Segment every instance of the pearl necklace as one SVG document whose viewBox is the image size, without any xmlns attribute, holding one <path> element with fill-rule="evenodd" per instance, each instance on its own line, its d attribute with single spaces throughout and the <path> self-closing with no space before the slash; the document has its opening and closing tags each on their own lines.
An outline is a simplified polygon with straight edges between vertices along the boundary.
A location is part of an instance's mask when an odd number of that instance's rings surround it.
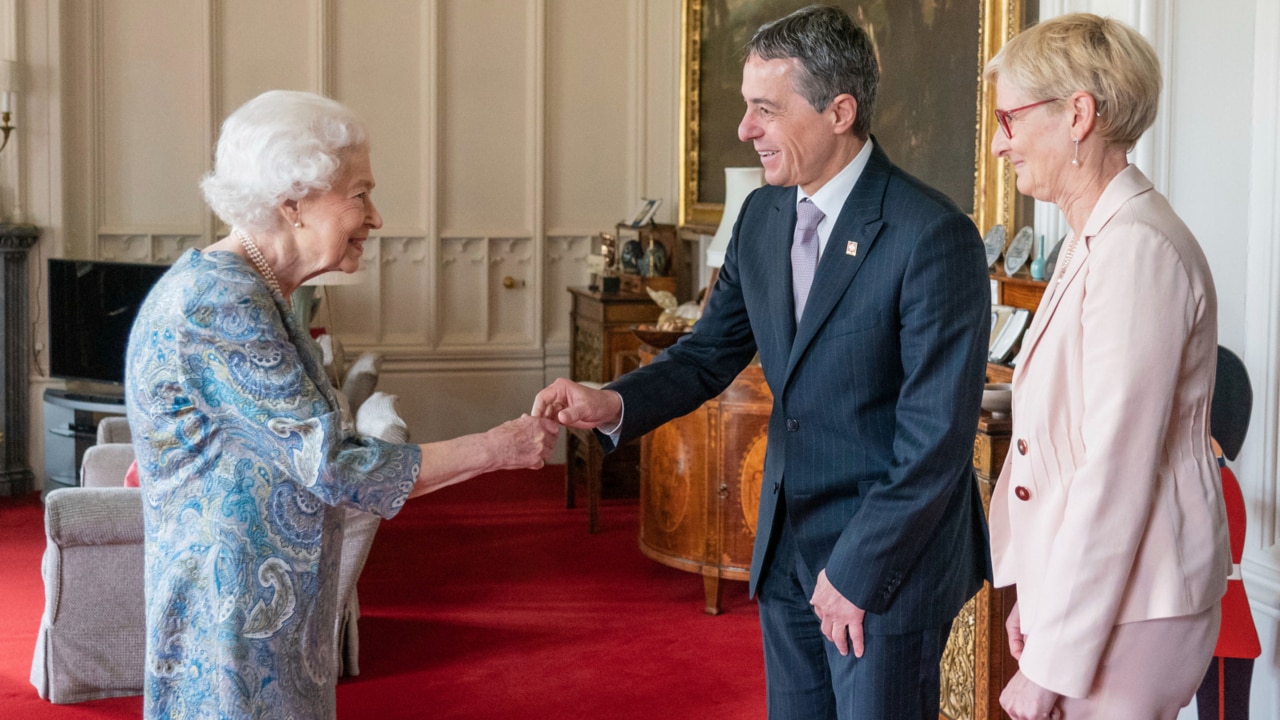
<svg viewBox="0 0 1280 720">
<path fill-rule="evenodd" d="M 251 262 L 263 277 L 267 285 L 274 293 L 283 297 L 282 291 L 276 276 L 266 261 L 253 239 L 237 227 L 235 233 Z"/>
<path fill-rule="evenodd" d="M 1073 235 L 1060 264 L 1060 269 L 1057 273 L 1055 285 L 1060 284 L 1063 280 L 1070 264 L 1078 241 L 1078 236 Z"/>
</svg>

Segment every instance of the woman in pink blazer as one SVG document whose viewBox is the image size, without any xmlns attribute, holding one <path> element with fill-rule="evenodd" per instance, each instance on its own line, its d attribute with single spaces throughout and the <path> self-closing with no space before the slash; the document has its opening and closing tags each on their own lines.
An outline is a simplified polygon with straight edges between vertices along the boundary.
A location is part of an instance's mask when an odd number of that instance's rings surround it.
<svg viewBox="0 0 1280 720">
<path fill-rule="evenodd" d="M 1041 718 L 1172 718 L 1191 699 L 1207 667 L 1218 634 L 1220 602 L 1231 566 L 1224 502 L 1208 429 L 1217 350 L 1216 295 L 1206 259 L 1191 232 L 1126 155 L 1155 117 L 1160 87 L 1159 63 L 1150 45 L 1134 30 L 1113 20 L 1080 13 L 1046 21 L 1014 37 L 986 68 L 985 79 L 996 84 L 999 125 L 991 150 L 1014 164 L 1019 192 L 1058 205 L 1072 228 L 1015 363 L 1012 444 L 990 507 L 995 585 L 1017 584 L 1018 601 L 1007 622 L 1010 648 L 1021 669 L 1002 693 L 1001 703 L 1014 720 Z"/>
</svg>

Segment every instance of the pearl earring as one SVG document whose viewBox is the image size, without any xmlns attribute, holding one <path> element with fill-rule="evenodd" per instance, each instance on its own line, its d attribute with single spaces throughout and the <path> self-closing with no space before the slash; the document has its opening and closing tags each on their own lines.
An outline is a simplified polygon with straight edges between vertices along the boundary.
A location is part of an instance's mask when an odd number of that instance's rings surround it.
<svg viewBox="0 0 1280 720">
<path fill-rule="evenodd" d="M 296 228 L 301 228 L 302 226 L 301 222 L 299 221 L 295 221 L 294 226 Z"/>
<path fill-rule="evenodd" d="M 1073 158 L 1072 165 L 1077 167 L 1079 164 L 1079 138 L 1073 138 L 1073 142 L 1075 145 L 1075 157 Z"/>
</svg>

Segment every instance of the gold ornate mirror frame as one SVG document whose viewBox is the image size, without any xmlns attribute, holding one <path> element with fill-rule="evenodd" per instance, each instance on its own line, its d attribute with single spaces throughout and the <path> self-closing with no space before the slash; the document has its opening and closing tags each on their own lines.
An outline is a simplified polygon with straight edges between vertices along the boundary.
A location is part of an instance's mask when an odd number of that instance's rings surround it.
<svg viewBox="0 0 1280 720">
<path fill-rule="evenodd" d="M 1012 170 L 1008 163 L 993 158 L 989 150 L 996 124 L 994 118 L 995 92 L 981 81 L 981 72 L 984 65 L 1015 32 L 1024 25 L 1024 0 L 980 0 L 974 29 L 978 34 L 978 56 L 972 70 L 978 80 L 975 100 L 973 218 L 982 233 L 997 222 L 1013 228 L 1015 193 Z M 718 0 L 683 0 L 682 47 L 682 123 L 679 215 L 680 224 L 713 226 L 719 222 L 723 209 L 722 201 L 698 197 L 702 173 L 722 171 L 699 158 L 701 126 L 700 113 L 703 75 L 702 52 L 704 11 Z M 715 128 L 716 133 L 730 131 L 723 128 Z"/>
</svg>

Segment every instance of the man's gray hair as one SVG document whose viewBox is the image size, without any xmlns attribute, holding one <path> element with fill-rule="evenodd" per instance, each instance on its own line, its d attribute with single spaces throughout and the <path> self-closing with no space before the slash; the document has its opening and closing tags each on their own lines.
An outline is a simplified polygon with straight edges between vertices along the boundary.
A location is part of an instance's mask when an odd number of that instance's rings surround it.
<svg viewBox="0 0 1280 720">
<path fill-rule="evenodd" d="M 869 136 L 879 77 L 879 70 L 873 46 L 867 33 L 839 8 L 817 5 L 811 5 L 760 27 L 746 47 L 748 57 L 753 55 L 763 60 L 797 58 L 801 69 L 795 80 L 795 90 L 819 112 L 824 111 L 839 94 L 850 94 L 857 102 L 857 114 L 853 128 L 854 134 L 863 139 Z"/>
</svg>

